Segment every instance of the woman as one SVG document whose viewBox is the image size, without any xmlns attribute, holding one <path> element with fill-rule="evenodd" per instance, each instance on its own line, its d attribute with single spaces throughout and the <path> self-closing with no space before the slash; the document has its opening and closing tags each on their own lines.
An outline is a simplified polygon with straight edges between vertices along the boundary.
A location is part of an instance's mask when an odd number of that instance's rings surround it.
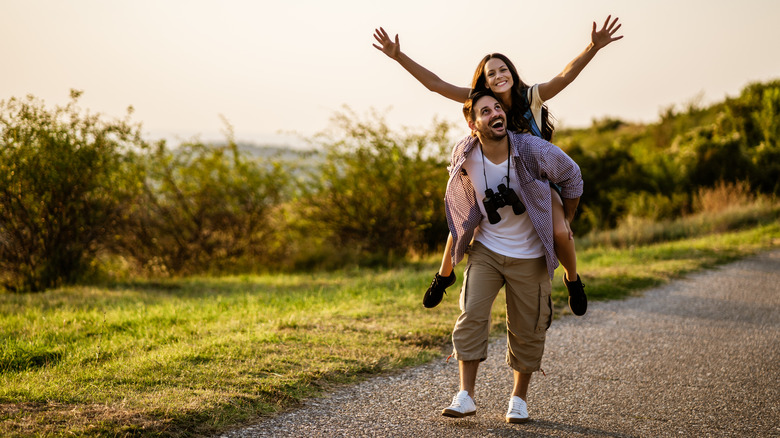
<svg viewBox="0 0 780 438">
<path fill-rule="evenodd" d="M 382 27 L 375 31 L 374 37 L 379 44 L 373 46 L 395 60 L 427 88 L 457 102 L 464 103 L 472 89 L 489 88 L 499 98 L 507 113 L 509 128 L 518 131 L 526 131 L 550 141 L 554 130 L 544 103 L 555 96 L 573 81 L 600 49 L 624 36 L 614 36 L 620 27 L 617 16 L 613 21 L 609 15 L 600 30 L 593 21 L 590 45 L 567 65 L 561 73 L 547 82 L 530 87 L 521 80 L 515 67 L 508 58 L 500 54 L 487 55 L 480 63 L 475 72 L 471 88 L 459 87 L 443 81 L 436 75 L 415 62 L 401 51 L 398 34 L 393 41 Z M 551 188 L 555 252 L 565 271 L 563 280 L 569 292 L 569 305 L 574 314 L 581 315 L 586 312 L 587 302 L 580 278 L 577 272 L 575 246 L 569 222 L 572 218 L 565 218 L 562 200 L 555 188 Z M 440 268 L 424 297 L 424 307 L 435 307 L 441 300 L 446 288 L 456 281 L 450 255 L 452 240 L 449 236 Z"/>
</svg>

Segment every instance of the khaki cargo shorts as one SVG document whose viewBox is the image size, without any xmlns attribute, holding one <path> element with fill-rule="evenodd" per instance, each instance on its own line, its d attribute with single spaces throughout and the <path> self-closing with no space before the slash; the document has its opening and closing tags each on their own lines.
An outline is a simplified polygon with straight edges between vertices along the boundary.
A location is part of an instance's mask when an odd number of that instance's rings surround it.
<svg viewBox="0 0 780 438">
<path fill-rule="evenodd" d="M 507 329 L 507 362 L 511 368 L 522 373 L 531 373 L 539 370 L 544 350 L 546 332 L 552 321 L 551 281 L 549 277 L 544 257 L 533 259 L 518 259 L 497 254 L 478 242 L 474 242 L 470 251 L 459 302 L 461 311 L 452 334 L 453 347 L 456 360 L 486 360 L 490 325 L 490 314 L 493 303 L 502 286 L 506 285 Z"/>
</svg>

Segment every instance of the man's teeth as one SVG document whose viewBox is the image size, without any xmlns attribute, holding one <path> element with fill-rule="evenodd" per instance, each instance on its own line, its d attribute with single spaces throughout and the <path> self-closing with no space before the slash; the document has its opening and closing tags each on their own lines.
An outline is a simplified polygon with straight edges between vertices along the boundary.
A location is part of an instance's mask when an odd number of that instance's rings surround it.
<svg viewBox="0 0 780 438">
<path fill-rule="evenodd" d="M 503 125 L 503 121 L 501 120 L 497 120 L 491 124 L 491 127 L 496 128 L 502 127 Z"/>
</svg>

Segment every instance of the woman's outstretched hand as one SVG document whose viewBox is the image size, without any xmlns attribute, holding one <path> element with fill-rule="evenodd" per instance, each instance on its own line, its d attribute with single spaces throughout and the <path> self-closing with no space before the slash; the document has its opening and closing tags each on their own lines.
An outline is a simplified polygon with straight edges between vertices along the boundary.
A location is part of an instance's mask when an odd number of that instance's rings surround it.
<svg viewBox="0 0 780 438">
<path fill-rule="evenodd" d="M 596 22 L 593 22 L 591 37 L 591 41 L 596 49 L 601 49 L 612 42 L 623 38 L 623 34 L 617 37 L 613 36 L 620 28 L 623 24 L 617 24 L 618 20 L 617 16 L 610 24 L 611 14 L 605 21 L 601 29 L 597 31 L 597 26 Z"/>
<path fill-rule="evenodd" d="M 389 57 L 396 60 L 400 52 L 400 44 L 398 35 L 396 33 L 394 41 L 390 39 L 390 38 L 386 31 L 381 26 L 379 29 L 375 29 L 374 37 L 380 45 L 374 44 L 372 46 L 383 52 Z"/>
</svg>

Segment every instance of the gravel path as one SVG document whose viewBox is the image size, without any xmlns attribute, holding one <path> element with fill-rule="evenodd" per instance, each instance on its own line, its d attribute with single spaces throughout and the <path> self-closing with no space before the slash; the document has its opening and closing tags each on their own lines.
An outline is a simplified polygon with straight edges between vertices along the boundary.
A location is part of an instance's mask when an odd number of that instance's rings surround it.
<svg viewBox="0 0 780 438">
<path fill-rule="evenodd" d="M 780 437 L 780 253 L 779 249 L 683 279 L 625 300 L 591 303 L 584 317 L 566 316 L 555 321 L 548 332 L 543 368 L 547 374 L 535 373 L 529 392 L 529 411 L 532 421 L 523 425 L 508 424 L 503 421 L 512 385 L 510 369 L 504 362 L 505 342 L 502 338 L 491 343 L 488 359 L 480 366 L 476 391 L 477 415 L 463 419 L 444 418 L 439 414 L 457 391 L 457 362 L 440 360 L 390 376 L 377 377 L 308 402 L 300 409 L 284 413 L 252 426 L 220 435 L 224 437 L 509 437 L 683 437 L 696 436 Z"/>
</svg>

